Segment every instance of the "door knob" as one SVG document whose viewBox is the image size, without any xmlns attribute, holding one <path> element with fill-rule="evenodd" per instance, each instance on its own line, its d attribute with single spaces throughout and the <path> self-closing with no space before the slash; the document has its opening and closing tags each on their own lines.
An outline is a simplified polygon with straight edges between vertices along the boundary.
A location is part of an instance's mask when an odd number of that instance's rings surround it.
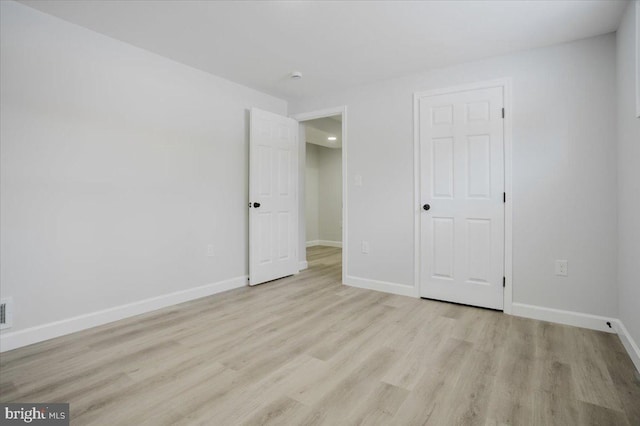
<svg viewBox="0 0 640 426">
<path fill-rule="evenodd" d="M 424 204 L 423 207 L 424 210 L 427 211 L 430 209 L 430 205 L 428 204 Z"/>
<path fill-rule="evenodd" d="M 253 205 L 254 208 L 258 208 L 262 205 L 258 202 L 254 202 Z"/>
</svg>

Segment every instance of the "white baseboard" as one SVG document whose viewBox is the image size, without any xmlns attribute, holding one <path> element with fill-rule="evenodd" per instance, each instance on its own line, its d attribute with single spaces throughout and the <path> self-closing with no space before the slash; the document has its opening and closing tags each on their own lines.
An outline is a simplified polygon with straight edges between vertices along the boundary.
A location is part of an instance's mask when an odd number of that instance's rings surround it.
<svg viewBox="0 0 640 426">
<path fill-rule="evenodd" d="M 247 275 L 227 280 L 151 298 L 66 319 L 14 332 L 0 334 L 0 352 L 7 351 L 72 333 L 119 320 L 188 301 L 208 296 L 247 285 Z"/>
<path fill-rule="evenodd" d="M 345 279 L 344 284 L 354 287 L 378 291 L 405 296 L 415 297 L 415 289 L 413 286 L 409 286 L 395 283 L 367 279 L 351 276 L 346 276 Z"/>
<path fill-rule="evenodd" d="M 300 261 L 298 266 L 299 270 L 300 271 L 304 270 L 308 268 L 308 262 L 306 261 Z"/>
<path fill-rule="evenodd" d="M 607 321 L 613 326 L 615 319 L 594 315 L 571 311 L 562 310 L 518 303 L 512 303 L 512 315 L 573 326 L 613 333 L 616 331 L 607 325 Z"/>
<path fill-rule="evenodd" d="M 614 328 L 618 334 L 628 354 L 636 368 L 637 371 L 640 372 L 640 349 L 638 345 L 634 340 L 624 325 L 621 320 L 615 320 L 614 324 Z"/>
<path fill-rule="evenodd" d="M 306 243 L 306 247 L 323 246 L 342 248 L 343 244 L 339 241 L 321 240 L 313 240 L 311 241 L 307 241 Z"/>
</svg>

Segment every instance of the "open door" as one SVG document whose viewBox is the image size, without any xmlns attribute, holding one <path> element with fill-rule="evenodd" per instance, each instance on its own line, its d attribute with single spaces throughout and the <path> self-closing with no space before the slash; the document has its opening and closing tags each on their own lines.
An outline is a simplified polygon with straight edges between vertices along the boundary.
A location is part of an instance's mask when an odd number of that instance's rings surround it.
<svg viewBox="0 0 640 426">
<path fill-rule="evenodd" d="M 254 285 L 291 275 L 299 271 L 297 251 L 298 237 L 298 203 L 297 199 L 298 187 L 298 123 L 293 119 L 257 109 L 252 107 L 250 117 L 249 217 L 249 284 Z"/>
</svg>

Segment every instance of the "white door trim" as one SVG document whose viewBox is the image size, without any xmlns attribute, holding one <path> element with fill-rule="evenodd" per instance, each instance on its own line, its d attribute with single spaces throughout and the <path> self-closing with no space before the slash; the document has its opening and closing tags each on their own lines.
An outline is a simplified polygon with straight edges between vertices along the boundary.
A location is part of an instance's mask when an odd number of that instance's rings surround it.
<svg viewBox="0 0 640 426">
<path fill-rule="evenodd" d="M 420 297 L 420 263 L 421 255 L 420 238 L 421 234 L 420 223 L 421 214 L 420 163 L 419 118 L 418 101 L 423 97 L 496 87 L 503 87 L 505 112 L 504 127 L 504 184 L 506 192 L 504 246 L 505 251 L 504 268 L 506 283 L 503 294 L 503 311 L 507 314 L 512 314 L 513 292 L 512 249 L 512 201 L 513 197 L 512 184 L 512 118 L 513 112 L 511 99 L 512 95 L 512 83 L 510 78 L 501 79 L 418 92 L 414 92 L 414 224 L 414 297 Z"/>
<path fill-rule="evenodd" d="M 299 122 L 338 115 L 342 115 L 342 124 L 341 128 L 342 134 L 342 221 L 343 225 L 342 230 L 342 282 L 344 285 L 347 274 L 348 266 L 347 258 L 348 260 L 348 223 L 347 219 L 348 199 L 348 193 L 347 154 L 347 106 L 342 106 L 334 107 L 292 115 L 291 117 Z M 303 140 L 298 143 L 306 143 Z"/>
</svg>

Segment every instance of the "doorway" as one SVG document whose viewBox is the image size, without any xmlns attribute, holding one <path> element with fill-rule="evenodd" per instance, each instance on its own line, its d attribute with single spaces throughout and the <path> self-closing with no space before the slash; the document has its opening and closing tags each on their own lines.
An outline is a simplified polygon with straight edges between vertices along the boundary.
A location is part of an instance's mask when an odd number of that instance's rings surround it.
<svg viewBox="0 0 640 426">
<path fill-rule="evenodd" d="M 347 233 L 346 220 L 346 131 L 346 107 L 325 110 L 293 116 L 299 122 L 300 160 L 299 236 L 300 269 L 319 267 L 326 267 L 327 274 L 337 274 L 337 278 L 342 284 L 346 271 L 346 237 Z"/>
</svg>

